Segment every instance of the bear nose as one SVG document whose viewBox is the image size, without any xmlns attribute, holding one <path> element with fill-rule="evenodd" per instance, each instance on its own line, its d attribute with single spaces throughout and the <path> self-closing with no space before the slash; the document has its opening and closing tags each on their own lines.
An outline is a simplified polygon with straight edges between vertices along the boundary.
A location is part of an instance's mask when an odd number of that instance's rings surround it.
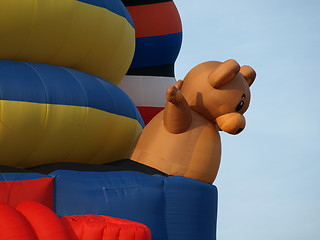
<svg viewBox="0 0 320 240">
<path fill-rule="evenodd" d="M 243 131 L 244 128 L 240 128 L 236 131 L 236 135 L 237 134 Z"/>
<path fill-rule="evenodd" d="M 239 113 L 235 112 L 230 113 L 226 114 L 220 116 L 216 118 L 216 122 L 219 127 L 221 130 L 231 134 L 239 134 L 245 127 L 245 119 L 243 115 Z"/>
</svg>

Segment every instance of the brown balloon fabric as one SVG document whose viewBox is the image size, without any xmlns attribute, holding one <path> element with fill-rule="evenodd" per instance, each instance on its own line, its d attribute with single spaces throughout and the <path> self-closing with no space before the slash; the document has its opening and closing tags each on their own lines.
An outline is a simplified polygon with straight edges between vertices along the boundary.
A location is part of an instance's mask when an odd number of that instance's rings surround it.
<svg viewBox="0 0 320 240">
<path fill-rule="evenodd" d="M 131 156 L 131 159 L 138 162 L 159 170 L 168 174 L 189 177 L 207 183 L 213 183 L 217 175 L 220 163 L 221 153 L 221 144 L 219 130 L 232 134 L 239 134 L 245 127 L 245 119 L 243 115 L 248 108 L 250 101 L 250 91 L 249 87 L 253 82 L 256 75 L 254 70 L 248 66 L 241 67 L 235 60 L 231 59 L 224 62 L 211 61 L 200 64 L 193 68 L 186 76 L 183 81 L 179 81 L 173 86 L 169 87 L 166 94 L 167 102 L 164 110 L 157 115 L 144 129 Z"/>
</svg>

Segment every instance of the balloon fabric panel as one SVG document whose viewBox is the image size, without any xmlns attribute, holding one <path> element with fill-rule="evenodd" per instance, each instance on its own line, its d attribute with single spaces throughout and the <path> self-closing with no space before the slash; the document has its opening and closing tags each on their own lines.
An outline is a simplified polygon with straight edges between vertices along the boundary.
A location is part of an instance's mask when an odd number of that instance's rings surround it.
<svg viewBox="0 0 320 240">
<path fill-rule="evenodd" d="M 114 240 L 151 240 L 151 234 L 149 229 L 144 225 L 140 223 L 122 219 L 107 216 L 99 215 L 91 215 L 76 215 L 63 217 L 62 219 L 66 220 L 67 223 L 69 223 L 79 240 L 97 239 Z"/>
<path fill-rule="evenodd" d="M 150 4 L 138 6 L 132 6 L 126 7 L 134 20 L 136 31 L 136 38 L 152 36 L 157 36 L 183 32 L 182 31 L 182 27 L 180 17 L 175 5 L 172 1 L 156 4 Z"/>
<path fill-rule="evenodd" d="M 134 28 L 134 24 L 131 15 L 126 10 L 124 6 L 120 0 L 78 0 L 78 1 L 93 5 L 100 7 L 105 8 L 118 15 L 124 17 Z"/>
<path fill-rule="evenodd" d="M 136 41 L 136 49 L 133 62 L 129 68 L 141 68 L 145 67 L 158 66 L 174 63 L 177 57 L 180 50 L 182 38 L 182 33 L 175 33 L 172 34 L 157 36 L 137 38 Z"/>
<path fill-rule="evenodd" d="M 121 219 L 99 215 L 79 215 L 63 217 L 61 218 L 50 209 L 39 203 L 32 201 L 23 201 L 15 208 L 12 207 L 3 203 L 0 203 L 0 225 L 1 239 L 9 240 L 88 240 L 92 239 L 99 240 L 151 240 L 151 234 L 149 229 L 143 224 L 123 219 Z"/>
<path fill-rule="evenodd" d="M 49 175 L 55 177 L 56 188 L 55 191 L 56 200 L 55 211 L 61 216 L 80 214 L 100 214 L 127 219 L 143 223 L 151 229 L 153 240 L 192 240 L 196 239 L 215 240 L 215 232 L 217 209 L 217 190 L 215 186 L 184 177 L 176 177 L 174 176 L 166 177 L 158 175 L 150 176 L 142 173 L 125 171 L 119 172 L 82 172 L 76 171 L 56 170 Z"/>
<path fill-rule="evenodd" d="M 32 227 L 30 225 L 26 220 L 23 215 L 10 206 L 0 202 L 0 227 L 1 239 L 20 240 L 38 240 L 38 238 L 35 234 Z"/>
<path fill-rule="evenodd" d="M 69 226 L 64 223 L 52 210 L 45 206 L 36 202 L 27 201 L 22 202 L 16 207 L 17 211 L 21 213 L 32 227 L 37 236 L 41 240 L 77 240 L 75 234 L 70 230 Z"/>
<path fill-rule="evenodd" d="M 121 81 L 129 67 L 133 57 L 135 41 L 135 30 L 125 18 L 110 11 L 106 8 L 101 7 L 74 0 L 25 0 L 23 1 L 0 1 L 0 59 L 17 60 L 45 63 L 69 67 L 93 74 L 108 80 L 116 84 Z M 120 1 L 112 1 L 118 4 L 115 8 L 122 7 L 124 12 L 128 12 Z"/>
<path fill-rule="evenodd" d="M 122 0 L 123 3 L 127 6 L 129 6 L 144 5 L 149 4 L 154 4 L 166 2 L 174 2 L 171 0 Z"/>
<path fill-rule="evenodd" d="M 12 166 L 29 167 L 45 163 L 69 161 L 100 163 L 127 158 L 130 151 L 143 126 L 143 122 L 137 109 L 129 97 L 116 86 L 95 76 L 64 67 L 37 63 L 20 62 L 5 60 L 0 60 L 0 87 L 1 93 L 0 102 L 1 106 L 0 143 L 0 155 L 1 163 Z"/>
<path fill-rule="evenodd" d="M 91 163 L 99 164 L 117 160 L 127 158 L 141 130 L 141 125 L 135 120 L 125 117 L 95 109 L 84 107 L 23 102 L 9 101 L 0 101 L 3 116 L 0 128 L 1 139 L 0 140 L 0 153 L 1 164 L 19 167 L 29 167 L 47 163 L 71 161 Z"/>
<path fill-rule="evenodd" d="M 37 177 L 41 174 L 24 174 L 27 179 L 23 179 L 23 174 L 5 173 L 7 174 L 0 174 L 0 201 L 9 205 L 15 207 L 23 200 L 36 201 L 52 209 L 53 207 L 53 183 L 54 179 L 47 176 L 40 178 Z M 38 178 L 35 179 L 29 179 L 33 176 Z"/>
<path fill-rule="evenodd" d="M 143 123 L 130 98 L 122 91 L 114 85 L 102 79 L 89 74 L 83 73 L 73 69 L 57 66 L 45 64 L 0 60 L 0 88 L 2 91 L 1 100 L 19 101 L 23 101 L 39 103 L 57 104 L 89 107 L 129 117 L 138 120 L 142 125 Z"/>
</svg>

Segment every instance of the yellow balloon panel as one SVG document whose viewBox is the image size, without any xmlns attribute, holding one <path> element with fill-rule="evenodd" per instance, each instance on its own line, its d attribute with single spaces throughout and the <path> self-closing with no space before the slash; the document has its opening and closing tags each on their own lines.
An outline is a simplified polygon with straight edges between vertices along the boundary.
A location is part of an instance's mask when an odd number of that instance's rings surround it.
<svg viewBox="0 0 320 240">
<path fill-rule="evenodd" d="M 0 1 L 0 59 L 28 61 L 51 64 L 69 67 L 101 77 L 116 84 L 122 80 L 130 65 L 133 57 L 135 44 L 135 30 L 125 18 L 112 12 L 105 8 L 100 7 L 73 0 L 11 0 L 9 1 Z"/>
<path fill-rule="evenodd" d="M 66 105 L 43 104 L 27 102 L 11 101 L 1 100 L 0 144 L 0 164 L 26 168 L 47 163 L 62 162 L 78 162 L 98 164 L 105 163 L 128 157 L 131 150 L 142 129 L 137 120 L 92 108 Z"/>
</svg>

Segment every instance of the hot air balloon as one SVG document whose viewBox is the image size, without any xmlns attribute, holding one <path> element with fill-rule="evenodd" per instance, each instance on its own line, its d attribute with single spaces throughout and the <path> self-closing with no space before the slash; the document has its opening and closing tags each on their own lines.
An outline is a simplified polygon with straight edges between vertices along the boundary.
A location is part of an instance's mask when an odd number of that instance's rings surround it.
<svg viewBox="0 0 320 240">
<path fill-rule="evenodd" d="M 75 239 L 129 239 L 150 240 L 174 240 L 215 239 L 217 208 L 217 190 L 215 186 L 181 176 L 170 176 L 156 169 L 127 159 L 130 155 L 144 126 L 138 107 L 147 123 L 163 106 L 165 89 L 175 83 L 174 72 L 174 63 L 180 49 L 182 34 L 180 17 L 173 1 L 129 1 L 111 0 L 107 1 L 87 0 L 15 0 L 0 2 L 0 166 L 0 235 L 13 239 Z"/>
</svg>

